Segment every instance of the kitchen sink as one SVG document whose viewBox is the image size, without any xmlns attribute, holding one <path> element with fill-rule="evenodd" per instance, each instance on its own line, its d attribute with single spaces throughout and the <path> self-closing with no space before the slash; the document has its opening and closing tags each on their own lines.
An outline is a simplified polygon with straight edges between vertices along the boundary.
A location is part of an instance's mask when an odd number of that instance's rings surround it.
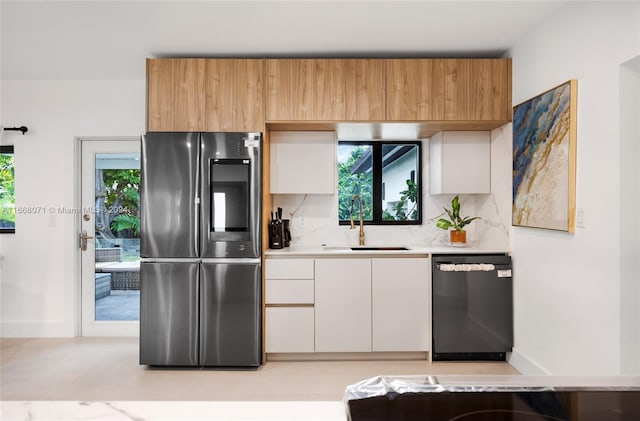
<svg viewBox="0 0 640 421">
<path fill-rule="evenodd" d="M 354 251 L 398 251 L 409 250 L 408 248 L 400 246 L 360 246 L 358 247 L 349 247 Z"/>
<path fill-rule="evenodd" d="M 323 251 L 332 252 L 360 252 L 383 251 L 407 251 L 411 249 L 403 246 L 350 246 L 346 245 L 344 246 L 340 246 L 330 245 L 332 246 L 323 245 L 322 248 Z"/>
</svg>

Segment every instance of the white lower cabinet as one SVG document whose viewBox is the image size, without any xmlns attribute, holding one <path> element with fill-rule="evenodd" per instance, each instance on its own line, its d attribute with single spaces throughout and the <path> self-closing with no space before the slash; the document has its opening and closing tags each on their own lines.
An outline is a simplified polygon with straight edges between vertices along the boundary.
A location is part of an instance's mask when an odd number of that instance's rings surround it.
<svg viewBox="0 0 640 421">
<path fill-rule="evenodd" d="M 315 352 L 371 352 L 371 259 L 363 258 L 340 258 L 315 259 Z"/>
<path fill-rule="evenodd" d="M 266 279 L 265 303 L 270 304 L 314 304 L 314 279 Z"/>
<path fill-rule="evenodd" d="M 266 353 L 297 353 L 314 352 L 314 307 L 266 307 Z"/>
<path fill-rule="evenodd" d="M 430 346 L 430 259 L 426 257 L 370 257 L 299 259 L 266 259 L 266 318 L 265 322 L 266 340 L 265 351 L 269 353 L 374 352 L 427 352 Z"/>
<path fill-rule="evenodd" d="M 373 352 L 406 351 L 417 351 L 424 352 L 429 349 L 429 322 L 430 318 L 429 293 L 430 263 L 428 258 L 373 258 L 372 263 L 372 348 Z"/>
<path fill-rule="evenodd" d="M 265 302 L 266 306 L 265 317 L 265 353 L 295 353 L 314 352 L 314 259 L 267 259 L 265 263 Z"/>
</svg>

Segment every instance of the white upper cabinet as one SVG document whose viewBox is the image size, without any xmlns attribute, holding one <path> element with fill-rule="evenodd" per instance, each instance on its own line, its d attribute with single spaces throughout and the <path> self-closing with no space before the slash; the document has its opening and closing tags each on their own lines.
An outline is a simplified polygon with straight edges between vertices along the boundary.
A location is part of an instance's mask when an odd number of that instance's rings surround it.
<svg viewBox="0 0 640 421">
<path fill-rule="evenodd" d="M 429 141 L 430 194 L 487 194 L 491 192 L 491 135 L 489 131 L 441 131 L 432 136 Z"/>
<path fill-rule="evenodd" d="M 337 149 L 335 132 L 331 131 L 270 131 L 270 194 L 334 194 L 336 190 L 336 159 Z"/>
</svg>

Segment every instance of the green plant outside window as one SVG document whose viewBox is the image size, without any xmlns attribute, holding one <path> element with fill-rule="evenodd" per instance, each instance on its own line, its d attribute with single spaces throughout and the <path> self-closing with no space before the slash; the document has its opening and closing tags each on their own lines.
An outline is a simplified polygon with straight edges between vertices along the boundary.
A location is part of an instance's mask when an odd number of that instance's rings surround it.
<svg viewBox="0 0 640 421">
<path fill-rule="evenodd" d="M 15 232 L 15 171 L 14 150 L 13 146 L 0 146 L 0 233 L 11 233 Z"/>
<path fill-rule="evenodd" d="M 111 230 L 115 233 L 124 233 L 125 237 L 134 238 L 139 237 L 140 231 L 139 202 L 140 170 L 136 169 L 103 169 L 102 173 L 105 189 L 105 207 L 110 210 L 112 219 L 110 225 Z"/>
</svg>

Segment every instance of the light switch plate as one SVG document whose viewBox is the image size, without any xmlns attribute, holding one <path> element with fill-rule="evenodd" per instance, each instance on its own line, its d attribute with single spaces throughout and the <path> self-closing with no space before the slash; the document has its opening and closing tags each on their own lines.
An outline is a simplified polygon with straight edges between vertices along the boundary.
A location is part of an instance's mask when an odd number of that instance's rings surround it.
<svg viewBox="0 0 640 421">
<path fill-rule="evenodd" d="M 576 210 L 576 226 L 580 228 L 584 228 L 585 226 L 584 208 L 579 208 L 577 209 Z"/>
</svg>

